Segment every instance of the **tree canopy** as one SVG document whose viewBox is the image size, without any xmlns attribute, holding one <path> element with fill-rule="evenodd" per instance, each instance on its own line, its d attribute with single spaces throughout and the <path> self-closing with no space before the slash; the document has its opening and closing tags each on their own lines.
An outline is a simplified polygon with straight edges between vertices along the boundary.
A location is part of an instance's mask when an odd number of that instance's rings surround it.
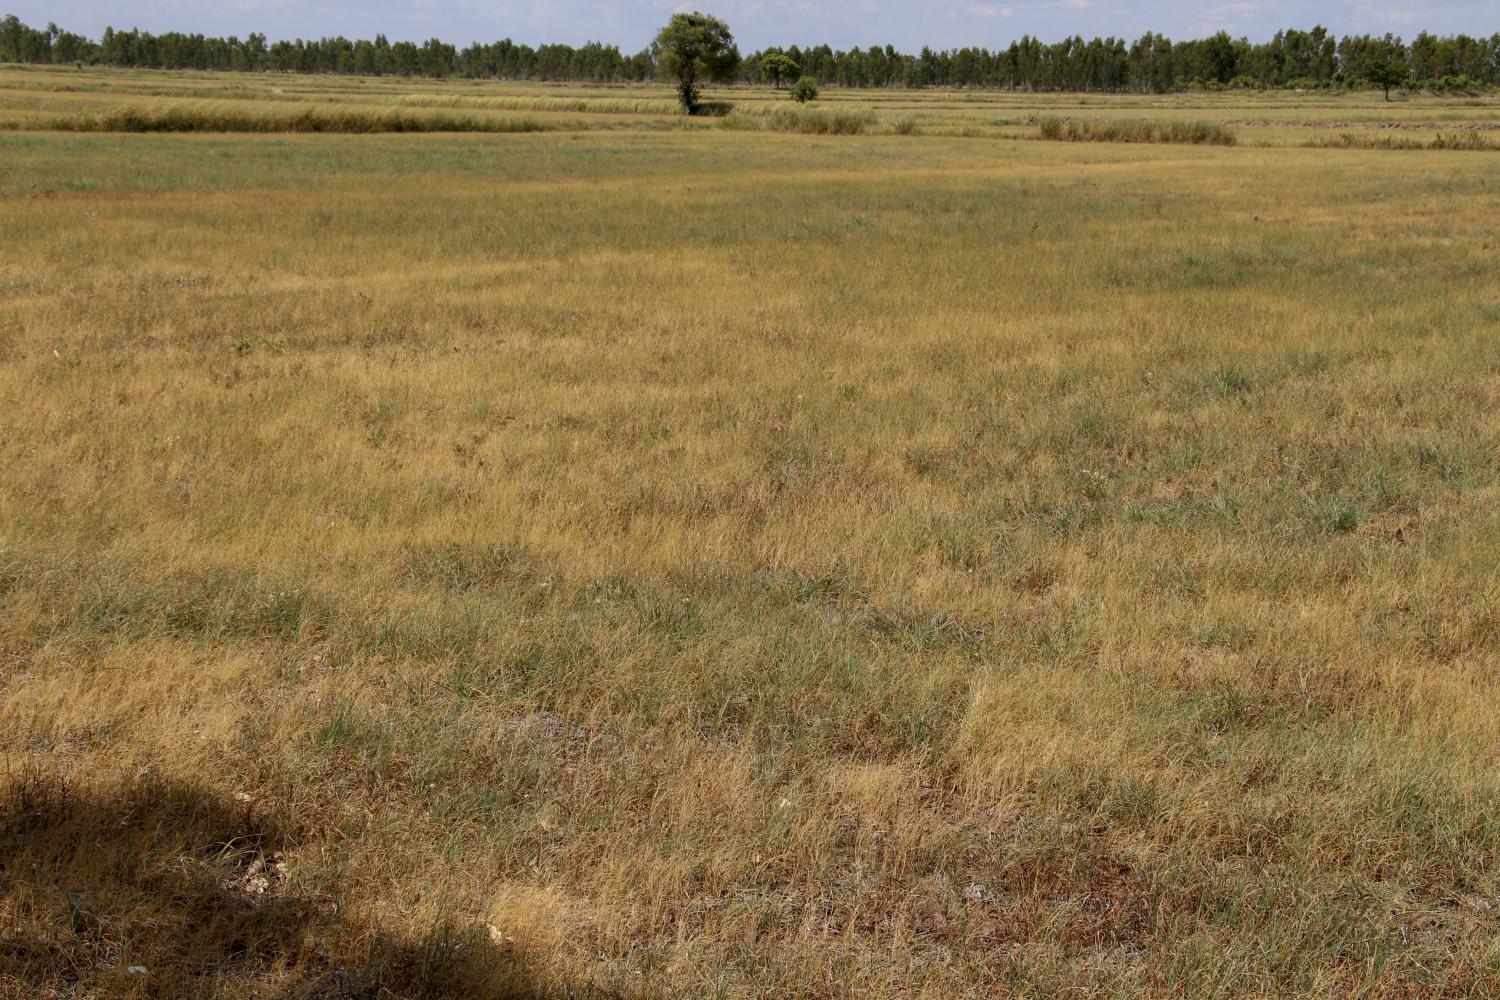
<svg viewBox="0 0 1500 1000">
<path fill-rule="evenodd" d="M 802 104 L 817 100 L 819 96 L 819 89 L 816 80 L 811 77 L 803 76 L 796 82 L 791 91 L 791 97 L 797 103 Z"/>
<path fill-rule="evenodd" d="M 1406 67 L 1414 84 L 1430 89 L 1464 91 L 1500 84 L 1500 31 L 1488 37 L 1418 33 L 1409 43 L 1391 35 L 1335 35 L 1321 26 L 1308 30 L 1288 29 L 1258 43 L 1221 32 L 1206 39 L 1175 40 L 1149 31 L 1137 39 L 1070 37 L 1050 43 L 1027 35 L 1002 47 L 903 52 L 891 45 L 838 50 L 826 45 L 766 49 L 740 62 L 733 79 L 747 83 L 773 82 L 762 65 L 769 56 L 782 56 L 797 67 L 779 80 L 789 84 L 805 73 L 821 84 L 857 87 L 934 87 L 1156 93 L 1204 87 L 1317 87 L 1384 86 L 1373 79 L 1387 62 Z M 421 42 L 336 37 L 271 41 L 262 33 L 228 37 L 107 29 L 97 41 L 52 25 L 32 28 L 13 15 L 0 18 L 0 62 L 102 65 L 153 68 L 416 76 L 449 74 L 460 77 L 595 82 L 637 82 L 658 79 L 663 73 L 658 46 L 632 55 L 606 44 L 529 46 L 511 41 L 475 42 L 461 49 L 435 38 Z"/>
<path fill-rule="evenodd" d="M 773 51 L 762 56 L 758 62 L 762 77 L 768 82 L 779 88 L 783 84 L 797 79 L 801 74 L 801 67 L 789 57 L 783 53 Z"/>
<path fill-rule="evenodd" d="M 1410 69 L 1405 63 L 1387 58 L 1374 61 L 1366 68 L 1366 76 L 1372 83 L 1383 88 L 1385 100 L 1389 102 L 1391 88 L 1405 83 L 1410 75 Z"/>
<path fill-rule="evenodd" d="M 663 76 L 676 81 L 679 100 L 686 112 L 690 114 L 698 111 L 702 81 L 727 83 L 733 81 L 740 64 L 740 56 L 728 25 L 718 18 L 695 12 L 675 14 L 657 36 L 653 45 L 658 66 Z"/>
</svg>

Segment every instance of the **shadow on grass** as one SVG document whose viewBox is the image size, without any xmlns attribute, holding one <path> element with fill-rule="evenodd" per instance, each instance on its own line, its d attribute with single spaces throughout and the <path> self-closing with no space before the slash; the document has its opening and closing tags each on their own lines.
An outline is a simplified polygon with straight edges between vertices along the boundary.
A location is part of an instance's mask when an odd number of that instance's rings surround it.
<svg viewBox="0 0 1500 1000">
<path fill-rule="evenodd" d="M 511 955 L 496 947 L 482 929 L 439 928 L 416 941 L 339 918 L 332 899 L 300 895 L 287 885 L 279 855 L 291 845 L 287 833 L 248 804 L 225 799 L 199 788 L 146 777 L 104 792 L 72 786 L 58 777 L 36 773 L 8 780 L 0 791 L 0 996 L 195 997 L 272 997 L 278 1000 L 352 1000 L 356 998 L 514 998 L 546 995 Z"/>
</svg>

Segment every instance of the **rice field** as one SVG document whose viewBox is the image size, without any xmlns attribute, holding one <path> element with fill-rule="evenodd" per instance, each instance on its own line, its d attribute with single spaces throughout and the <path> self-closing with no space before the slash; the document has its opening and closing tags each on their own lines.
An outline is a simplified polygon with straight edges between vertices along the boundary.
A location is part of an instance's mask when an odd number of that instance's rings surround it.
<svg viewBox="0 0 1500 1000">
<path fill-rule="evenodd" d="M 352 998 L 357 997 L 1416 997 L 1500 995 L 1500 267 L 1500 161 L 1438 136 L 1497 137 L 1497 100 L 1264 93 L 1125 96 L 832 91 L 801 112 L 772 90 L 713 92 L 726 117 L 677 117 L 667 89 L 11 68 L 0 69 L 0 997 Z M 1234 142 L 1045 141 L 1048 115 L 1103 135 L 1230 133 Z M 293 129 L 303 114 L 339 120 L 490 123 L 470 130 Z M 188 130 L 65 127 L 130 117 L 199 123 Z M 1361 136 L 1411 138 L 1424 152 L 1362 143 Z"/>
</svg>

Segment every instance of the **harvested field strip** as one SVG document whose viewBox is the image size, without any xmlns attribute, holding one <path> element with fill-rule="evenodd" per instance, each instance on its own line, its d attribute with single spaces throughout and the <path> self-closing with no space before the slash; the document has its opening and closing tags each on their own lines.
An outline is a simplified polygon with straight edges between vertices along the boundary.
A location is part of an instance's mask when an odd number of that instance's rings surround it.
<svg viewBox="0 0 1500 1000">
<path fill-rule="evenodd" d="M 95 115 L 70 115 L 8 123 L 10 127 L 43 131 L 143 133 L 426 133 L 435 132 L 514 133 L 564 130 L 560 127 L 534 118 L 508 118 L 333 110 L 307 110 L 294 113 L 252 113 L 192 108 L 145 109 L 127 108 Z"/>
<path fill-rule="evenodd" d="M 1449 134 L 1440 133 L 1428 143 L 1417 139 L 1387 135 L 1358 135 L 1346 133 L 1335 136 L 1318 137 L 1301 144 L 1307 148 L 1423 150 L 1500 151 L 1500 143 L 1476 132 Z"/>
<path fill-rule="evenodd" d="M 1265 119 L 1247 119 L 1243 120 L 1227 120 L 1219 123 L 1228 128 L 1296 128 L 1330 130 L 1436 130 L 1458 132 L 1477 132 L 1500 131 L 1500 122 L 1385 121 L 1281 121 Z"/>
</svg>

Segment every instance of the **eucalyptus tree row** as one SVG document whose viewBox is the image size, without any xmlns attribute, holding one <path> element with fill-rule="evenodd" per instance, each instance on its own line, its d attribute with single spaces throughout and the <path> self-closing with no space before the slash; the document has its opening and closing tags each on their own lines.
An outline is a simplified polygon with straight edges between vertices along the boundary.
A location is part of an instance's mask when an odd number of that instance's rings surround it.
<svg viewBox="0 0 1500 1000">
<path fill-rule="evenodd" d="M 769 48 L 716 66 L 706 79 L 787 86 L 806 75 L 822 85 L 917 88 L 934 87 L 1040 90 L 1164 92 L 1199 87 L 1291 87 L 1390 86 L 1409 80 L 1422 87 L 1460 90 L 1500 85 L 1500 31 L 1489 37 L 1420 33 L 1408 42 L 1394 35 L 1334 35 L 1321 26 L 1308 30 L 1285 30 L 1260 43 L 1221 32 L 1207 38 L 1176 41 L 1151 31 L 1134 40 L 1075 36 L 1049 43 L 1028 35 L 1003 46 L 903 52 L 892 45 L 840 50 L 827 46 Z M 421 42 L 336 37 L 269 41 L 265 34 L 219 37 L 191 33 L 106 30 L 97 41 L 51 24 L 36 29 L 13 15 L 0 19 L 0 62 L 159 68 L 599 82 L 642 82 L 677 77 L 663 58 L 662 40 L 633 55 L 604 43 L 525 45 L 508 39 L 459 47 L 436 38 Z"/>
</svg>

